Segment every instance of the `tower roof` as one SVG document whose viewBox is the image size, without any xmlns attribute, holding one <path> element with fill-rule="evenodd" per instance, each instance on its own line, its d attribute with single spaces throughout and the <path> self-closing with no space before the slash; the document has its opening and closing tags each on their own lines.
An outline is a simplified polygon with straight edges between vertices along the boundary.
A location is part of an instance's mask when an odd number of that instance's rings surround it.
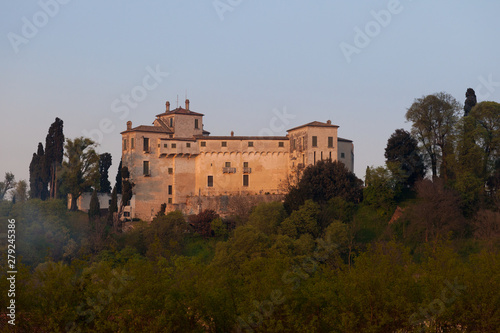
<svg viewBox="0 0 500 333">
<path fill-rule="evenodd" d="M 329 121 L 328 121 L 325 123 L 317 121 L 314 121 L 312 122 L 287 130 L 287 132 L 291 131 L 305 127 L 331 127 L 336 128 L 340 127 L 338 125 L 334 125 Z"/>
</svg>

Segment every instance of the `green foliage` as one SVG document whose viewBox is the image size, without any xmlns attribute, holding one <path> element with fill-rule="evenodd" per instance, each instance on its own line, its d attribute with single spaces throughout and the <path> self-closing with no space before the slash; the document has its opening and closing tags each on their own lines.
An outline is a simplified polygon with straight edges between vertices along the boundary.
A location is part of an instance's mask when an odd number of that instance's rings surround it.
<svg viewBox="0 0 500 333">
<path fill-rule="evenodd" d="M 36 198 L 44 200 L 49 197 L 49 193 L 47 187 L 46 177 L 44 173 L 45 169 L 44 163 L 45 163 L 44 151 L 42 143 L 39 143 L 38 146 L 37 153 L 34 153 L 31 161 L 29 167 L 30 179 L 29 177 L 30 187 L 30 198 Z"/>
<path fill-rule="evenodd" d="M 392 163 L 397 166 L 397 168 L 401 170 L 404 177 L 401 181 L 402 188 L 411 188 L 417 180 L 422 179 L 425 175 L 425 167 L 421 156 L 418 150 L 418 142 L 411 134 L 403 129 L 397 129 L 388 140 L 385 150 L 385 157 L 388 164 Z"/>
<path fill-rule="evenodd" d="M 447 156 L 450 152 L 451 143 L 459 113 L 461 109 L 460 104 L 449 94 L 442 92 L 416 99 L 406 113 L 406 120 L 412 122 L 412 133 L 419 142 L 426 157 L 430 160 L 432 175 L 434 177 L 438 176 L 438 167 L 442 169 L 441 176 L 447 179 L 448 166 L 447 165 Z"/>
<path fill-rule="evenodd" d="M 91 139 L 80 137 L 73 140 L 68 139 L 65 147 L 65 151 L 64 155 L 67 159 L 62 163 L 61 180 L 66 193 L 70 193 L 72 197 L 71 210 L 76 210 L 76 200 L 83 192 L 88 191 L 91 187 L 98 188 L 99 174 L 99 156 L 95 151 L 96 144 Z"/>
<path fill-rule="evenodd" d="M 260 231 L 264 233 L 277 233 L 278 227 L 285 218 L 286 214 L 282 203 L 278 202 L 271 202 L 269 203 L 261 203 L 256 206 L 253 210 L 249 218 L 248 224 L 253 226 Z"/>
<path fill-rule="evenodd" d="M 342 162 L 326 160 L 322 160 L 313 165 L 308 166 L 304 171 L 298 184 L 290 190 L 285 198 L 284 207 L 288 213 L 298 209 L 306 200 L 310 199 L 321 204 L 325 203 L 332 198 L 338 196 L 349 202 L 359 202 L 362 198 L 362 181 L 346 168 Z"/>
<path fill-rule="evenodd" d="M 316 237 L 319 235 L 320 229 L 318 223 L 318 219 L 320 208 L 318 204 L 311 200 L 307 200 L 298 210 L 292 212 L 292 214 L 284 220 L 281 224 L 279 229 L 281 234 L 286 235 L 292 238 L 298 238 L 304 234 L 308 234 L 311 236 Z"/>
</svg>

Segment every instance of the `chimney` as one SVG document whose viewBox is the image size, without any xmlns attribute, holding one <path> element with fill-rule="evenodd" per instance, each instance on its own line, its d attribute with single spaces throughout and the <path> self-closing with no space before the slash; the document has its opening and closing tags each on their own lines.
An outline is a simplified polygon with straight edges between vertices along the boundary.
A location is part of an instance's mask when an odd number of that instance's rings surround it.
<svg viewBox="0 0 500 333">
<path fill-rule="evenodd" d="M 166 103 L 166 112 L 169 112 L 170 110 L 170 103 L 168 100 Z"/>
<path fill-rule="evenodd" d="M 331 125 L 331 120 L 327 120 L 326 124 L 327 123 L 329 125 Z"/>
<path fill-rule="evenodd" d="M 132 122 L 131 121 L 127 121 L 126 125 L 127 123 L 127 130 L 131 130 L 132 128 Z"/>
<path fill-rule="evenodd" d="M 233 138 L 234 135 L 234 131 L 231 131 L 231 135 Z"/>
<path fill-rule="evenodd" d="M 187 110 L 189 110 L 189 102 L 190 104 L 189 99 L 186 99 L 185 104 L 186 107 L 184 108 Z"/>
</svg>

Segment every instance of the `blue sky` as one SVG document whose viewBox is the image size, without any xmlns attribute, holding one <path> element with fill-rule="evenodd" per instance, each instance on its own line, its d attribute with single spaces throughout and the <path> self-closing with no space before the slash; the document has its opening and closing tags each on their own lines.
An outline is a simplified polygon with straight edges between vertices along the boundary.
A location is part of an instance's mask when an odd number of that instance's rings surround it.
<svg viewBox="0 0 500 333">
<path fill-rule="evenodd" d="M 127 119 L 135 125 L 152 123 L 155 115 L 164 111 L 165 100 L 183 105 L 186 93 L 191 102 L 191 109 L 205 114 L 204 127 L 214 135 L 254 135 L 272 130 L 274 135 L 286 135 L 285 130 L 314 120 L 325 121 L 329 119 L 339 126 L 339 136 L 353 140 L 355 145 L 355 174 L 363 179 L 367 165 L 384 165 L 384 149 L 390 135 L 398 128 L 411 128 L 403 116 L 415 98 L 441 91 L 448 92 L 463 104 L 466 88 L 474 87 L 479 100 L 500 101 L 500 20 L 500 2 L 496 1 L 335 1 L 261 0 L 145 1 L 43 0 L 38 1 L 1 1 L 0 6 L 0 108 L 2 116 L 0 178 L 7 171 L 13 171 L 17 179 L 29 179 L 28 165 L 39 141 L 44 142 L 49 127 L 56 117 L 63 119 L 65 137 L 72 138 L 99 131 L 102 135 L 99 152 L 109 152 L 113 155 L 112 182 L 120 157 L 120 131 L 125 129 Z M 127 108 L 126 118 L 116 107 L 124 106 L 121 97 L 134 94 L 138 100 Z M 157 81 L 147 78 L 151 71 L 161 72 Z M 284 112 L 289 115 L 279 122 L 271 120 Z"/>
</svg>

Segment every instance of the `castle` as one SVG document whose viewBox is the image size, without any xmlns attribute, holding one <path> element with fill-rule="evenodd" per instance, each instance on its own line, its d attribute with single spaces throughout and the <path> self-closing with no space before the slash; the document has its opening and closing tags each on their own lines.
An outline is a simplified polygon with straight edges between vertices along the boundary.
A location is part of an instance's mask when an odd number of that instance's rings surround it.
<svg viewBox="0 0 500 333">
<path fill-rule="evenodd" d="M 314 164 L 319 160 L 327 159 L 342 161 L 351 172 L 354 167 L 353 141 L 337 137 L 338 126 L 332 124 L 330 120 L 323 122 L 316 121 L 289 129 L 287 136 L 235 136 L 233 132 L 228 136 L 212 136 L 203 127 L 203 114 L 192 111 L 186 98 L 185 108 L 179 107 L 170 111 L 170 103 L 166 102 L 166 110 L 156 116 L 152 126 L 142 125 L 132 128 L 132 122 L 127 122 L 127 129 L 122 132 L 122 159 L 123 167 L 129 167 L 131 181 L 135 184 L 132 199 L 125 209 L 125 216 L 145 220 L 151 220 L 165 203 L 168 211 L 179 210 L 186 214 L 197 214 L 203 209 L 215 209 L 221 213 L 228 212 L 231 199 L 244 197 L 256 201 L 266 201 L 280 199 L 288 182 L 307 165 Z"/>
</svg>

